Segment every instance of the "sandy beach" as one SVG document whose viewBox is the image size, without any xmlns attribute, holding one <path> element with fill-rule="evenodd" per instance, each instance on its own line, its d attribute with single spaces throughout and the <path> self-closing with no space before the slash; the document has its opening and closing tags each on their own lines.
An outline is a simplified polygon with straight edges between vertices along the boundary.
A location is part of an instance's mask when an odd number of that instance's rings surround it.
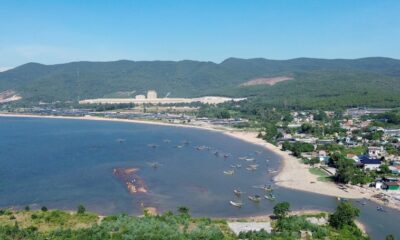
<svg viewBox="0 0 400 240">
<path fill-rule="evenodd" d="M 51 116 L 16 114 L 8 114 L 0 113 L 0 117 L 20 117 L 41 118 L 64 119 L 71 119 L 97 121 L 108 121 L 160 125 L 167 126 L 193 128 L 196 128 L 211 131 L 216 131 L 237 139 L 261 146 L 268 150 L 273 152 L 279 156 L 282 160 L 281 168 L 274 179 L 277 185 L 282 187 L 309 192 L 336 197 L 354 199 L 359 199 L 364 198 L 372 200 L 379 203 L 383 203 L 372 197 L 377 192 L 370 188 L 363 188 L 356 186 L 341 188 L 335 183 L 318 181 L 318 176 L 309 172 L 309 166 L 302 163 L 296 158 L 283 151 L 274 145 L 267 142 L 259 138 L 257 138 L 258 132 L 241 131 L 234 129 L 222 127 L 218 127 L 203 123 L 197 123 L 197 125 L 190 124 L 181 124 L 169 123 L 157 121 L 122 119 L 109 118 L 89 116 L 81 117 Z M 400 209 L 400 206 L 393 203 L 388 205 L 390 207 Z"/>
</svg>

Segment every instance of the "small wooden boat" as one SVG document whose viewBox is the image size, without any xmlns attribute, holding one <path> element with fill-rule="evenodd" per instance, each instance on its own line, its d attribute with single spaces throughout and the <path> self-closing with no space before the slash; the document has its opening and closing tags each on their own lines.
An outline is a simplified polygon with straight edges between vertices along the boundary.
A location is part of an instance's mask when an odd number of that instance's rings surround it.
<svg viewBox="0 0 400 240">
<path fill-rule="evenodd" d="M 127 140 L 119 138 L 118 140 L 117 138 L 117 142 L 122 143 L 126 141 Z"/>
<path fill-rule="evenodd" d="M 247 157 L 238 157 L 239 160 L 246 160 Z"/>
<path fill-rule="evenodd" d="M 243 166 L 241 164 L 237 164 L 236 167 L 237 168 L 241 168 Z"/>
<path fill-rule="evenodd" d="M 242 191 L 238 189 L 234 189 L 233 191 L 235 195 L 240 196 L 243 194 L 245 193 L 243 192 Z"/>
<path fill-rule="evenodd" d="M 261 189 L 268 192 L 272 192 L 273 190 L 272 186 L 270 185 L 262 185 L 260 186 L 253 186 L 253 188 Z"/>
<path fill-rule="evenodd" d="M 163 142 L 166 143 L 170 143 L 172 141 L 168 139 L 164 139 Z"/>
<path fill-rule="evenodd" d="M 257 167 L 252 166 L 248 166 L 247 168 L 246 166 L 246 170 L 253 171 L 257 170 Z"/>
<path fill-rule="evenodd" d="M 259 195 L 256 195 L 252 196 L 248 196 L 248 199 L 254 202 L 259 203 L 261 201 L 261 197 Z"/>
<path fill-rule="evenodd" d="M 269 200 L 274 201 L 275 200 L 275 196 L 272 194 L 268 194 L 270 195 L 265 195 L 264 197 Z"/>
<path fill-rule="evenodd" d="M 228 171 L 224 171 L 222 172 L 226 175 L 233 175 L 234 174 L 234 170 L 229 170 Z"/>
<path fill-rule="evenodd" d="M 157 162 L 151 162 L 149 163 L 148 163 L 150 167 L 155 168 L 153 169 L 157 169 L 161 164 L 160 164 Z"/>
<path fill-rule="evenodd" d="M 385 212 L 384 208 L 381 206 L 377 206 L 377 211 L 384 212 Z"/>
<path fill-rule="evenodd" d="M 230 204 L 234 206 L 239 208 L 242 207 L 243 203 L 239 202 L 230 201 Z"/>
<path fill-rule="evenodd" d="M 151 148 L 156 148 L 159 146 L 155 144 L 148 144 L 147 146 Z"/>
<path fill-rule="evenodd" d="M 207 149 L 206 148 L 204 145 L 202 146 L 197 146 L 196 149 L 200 151 Z"/>
</svg>

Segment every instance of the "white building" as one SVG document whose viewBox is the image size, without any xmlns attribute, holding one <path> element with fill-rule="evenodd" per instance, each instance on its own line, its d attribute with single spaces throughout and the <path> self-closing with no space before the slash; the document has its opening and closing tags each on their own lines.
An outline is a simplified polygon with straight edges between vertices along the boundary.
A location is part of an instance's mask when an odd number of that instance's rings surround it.
<svg viewBox="0 0 400 240">
<path fill-rule="evenodd" d="M 135 99 L 140 100 L 146 99 L 146 96 L 144 95 L 137 95 L 136 94 Z"/>
<path fill-rule="evenodd" d="M 382 146 L 380 147 L 368 147 L 368 156 L 371 158 L 377 159 L 382 157 L 384 154 L 384 150 Z"/>
<path fill-rule="evenodd" d="M 157 92 L 153 90 L 149 90 L 147 93 L 147 99 L 157 99 Z"/>
</svg>

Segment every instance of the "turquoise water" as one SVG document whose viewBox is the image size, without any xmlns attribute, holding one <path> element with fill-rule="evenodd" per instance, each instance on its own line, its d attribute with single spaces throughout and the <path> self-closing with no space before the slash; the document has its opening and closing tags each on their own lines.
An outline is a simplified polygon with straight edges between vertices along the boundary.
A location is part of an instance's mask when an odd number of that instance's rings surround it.
<svg viewBox="0 0 400 240">
<path fill-rule="evenodd" d="M 261 190 L 252 187 L 256 185 L 270 184 L 273 176 L 268 170 L 278 170 L 280 162 L 279 157 L 263 148 L 214 132 L 196 129 L 125 123 L 94 121 L 24 118 L 0 118 L 0 207 L 46 206 L 52 208 L 75 209 L 78 204 L 84 204 L 89 210 L 104 214 L 126 213 L 133 214 L 142 214 L 142 205 L 155 207 L 160 211 L 173 210 L 180 206 L 188 206 L 194 216 L 225 217 L 234 217 L 270 214 L 274 203 L 263 199 L 260 204 L 254 204 L 247 199 L 247 195 L 262 194 Z M 362 211 L 361 219 L 374 239 L 381 239 L 389 233 L 400 235 L 398 227 L 400 216 L 398 211 L 377 212 L 374 202 L 364 206 L 355 203 Z M 278 201 L 289 201 L 293 210 L 308 209 L 334 210 L 337 203 L 335 198 L 281 188 L 277 188 L 274 193 Z M 112 174 L 115 167 L 139 168 L 138 174 L 145 182 L 149 190 L 148 194 L 130 194 L 125 185 Z M 239 188 L 246 193 L 241 199 L 244 205 L 240 210 L 228 204 L 230 200 L 238 200 L 233 193 L 233 188 Z M 254 158 L 259 167 L 257 171 L 249 171 L 244 168 L 249 164 L 255 164 L 237 159 L 242 156 Z M 227 176 L 222 172 L 237 164 L 242 164 L 242 168 L 236 169 L 234 176 Z M 211 150 L 196 151 L 196 146 L 210 146 Z M 149 162 L 157 162 L 161 165 L 156 170 L 150 166 Z M 226 158 L 214 155 L 214 151 L 230 155 Z M 156 148 L 148 147 L 148 144 L 157 144 Z M 190 141 L 186 146 L 183 141 Z M 170 142 L 162 141 L 169 138 Z"/>
</svg>

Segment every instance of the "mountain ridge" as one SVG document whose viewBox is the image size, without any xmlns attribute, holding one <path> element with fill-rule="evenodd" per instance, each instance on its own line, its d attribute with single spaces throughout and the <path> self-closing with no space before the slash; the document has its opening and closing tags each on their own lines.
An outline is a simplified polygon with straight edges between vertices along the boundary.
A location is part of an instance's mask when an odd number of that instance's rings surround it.
<svg viewBox="0 0 400 240">
<path fill-rule="evenodd" d="M 400 87 L 400 60 L 392 58 L 380 57 L 372 57 L 353 59 L 337 59 L 297 58 L 285 60 L 273 60 L 262 58 L 241 59 L 231 57 L 219 63 L 207 61 L 184 60 L 176 61 L 143 61 L 121 60 L 105 62 L 93 61 L 81 61 L 50 65 L 30 62 L 0 73 L 0 91 L 12 90 L 18 92 L 24 100 L 32 102 L 45 101 L 61 101 L 103 97 L 121 91 L 135 91 L 142 94 L 149 89 L 156 89 L 161 97 L 170 91 L 172 97 L 195 97 L 207 95 L 236 96 L 258 96 L 277 90 L 279 95 L 285 96 L 286 92 L 292 88 L 301 86 L 307 92 L 316 92 L 313 90 L 321 90 L 323 95 L 329 95 L 333 93 L 340 96 L 340 89 L 335 86 L 343 87 L 347 81 L 350 86 L 361 89 L 368 89 L 367 93 L 376 93 L 383 94 L 377 90 L 384 85 L 391 97 Z M 287 76 L 286 75 L 294 76 L 295 81 L 282 82 L 257 89 L 250 87 L 240 85 L 255 78 Z M 324 84 L 332 84 L 330 92 L 325 92 Z M 305 93 L 297 93 L 297 95 L 287 97 L 301 97 Z M 388 88 L 386 83 L 394 86 Z M 369 86 L 363 86 L 368 82 Z M 285 86 L 286 90 L 281 87 Z"/>
</svg>

